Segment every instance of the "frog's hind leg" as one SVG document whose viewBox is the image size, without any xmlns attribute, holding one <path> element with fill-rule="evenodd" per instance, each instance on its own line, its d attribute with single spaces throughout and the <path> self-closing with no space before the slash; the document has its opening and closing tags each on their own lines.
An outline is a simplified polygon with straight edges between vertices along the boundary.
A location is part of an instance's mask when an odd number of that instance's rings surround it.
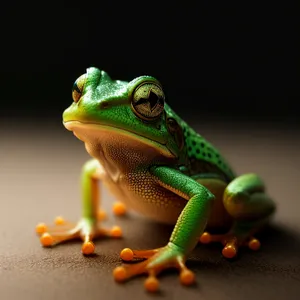
<svg viewBox="0 0 300 300">
<path fill-rule="evenodd" d="M 217 242 L 215 241 L 222 242 L 224 246 L 222 253 L 226 258 L 232 258 L 236 256 L 239 246 L 248 245 L 250 249 L 255 250 L 259 249 L 261 243 L 256 239 L 254 238 L 254 234 L 265 225 L 275 210 L 275 205 L 271 198 L 266 194 L 264 185 L 261 179 L 256 174 L 245 174 L 233 180 L 227 187 L 224 192 L 223 201 L 224 206 L 229 215 L 233 218 L 234 222 L 229 232 L 225 234 L 217 235 L 212 235 L 205 231 L 200 238 L 201 243 Z"/>
</svg>

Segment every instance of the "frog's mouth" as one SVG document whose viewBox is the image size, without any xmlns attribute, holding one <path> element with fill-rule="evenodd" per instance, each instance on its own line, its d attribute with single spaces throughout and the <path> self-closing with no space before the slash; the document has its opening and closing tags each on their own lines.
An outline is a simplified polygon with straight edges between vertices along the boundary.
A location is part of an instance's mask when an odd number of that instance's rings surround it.
<svg viewBox="0 0 300 300">
<path fill-rule="evenodd" d="M 155 140 L 150 139 L 147 137 L 143 136 L 131 131 L 122 129 L 115 126 L 105 125 L 97 123 L 93 123 L 71 120 L 63 122 L 63 124 L 67 130 L 72 131 L 77 138 L 85 143 L 93 143 L 96 139 L 101 145 L 101 140 L 99 140 L 99 135 L 108 136 L 114 134 L 118 135 L 118 138 L 122 138 L 125 140 L 130 140 L 136 144 L 145 145 L 150 148 L 154 149 L 166 157 L 173 158 L 176 156 L 168 149 L 167 145 L 162 143 Z"/>
</svg>

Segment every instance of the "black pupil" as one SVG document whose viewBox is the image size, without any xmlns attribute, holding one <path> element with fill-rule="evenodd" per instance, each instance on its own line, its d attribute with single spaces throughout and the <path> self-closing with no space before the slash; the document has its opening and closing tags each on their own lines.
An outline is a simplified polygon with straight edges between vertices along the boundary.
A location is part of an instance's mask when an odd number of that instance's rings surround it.
<svg viewBox="0 0 300 300">
<path fill-rule="evenodd" d="M 136 106 L 137 105 L 148 103 L 150 104 L 150 110 L 153 111 L 157 104 L 159 104 L 161 101 L 160 97 L 155 93 L 151 90 L 150 90 L 147 96 L 149 97 L 145 98 L 141 98 L 136 102 Z"/>
<path fill-rule="evenodd" d="M 148 100 L 150 104 L 150 106 L 151 112 L 154 108 L 158 103 L 159 102 L 159 98 L 156 94 L 151 91 L 150 92 L 148 99 Z"/>
</svg>

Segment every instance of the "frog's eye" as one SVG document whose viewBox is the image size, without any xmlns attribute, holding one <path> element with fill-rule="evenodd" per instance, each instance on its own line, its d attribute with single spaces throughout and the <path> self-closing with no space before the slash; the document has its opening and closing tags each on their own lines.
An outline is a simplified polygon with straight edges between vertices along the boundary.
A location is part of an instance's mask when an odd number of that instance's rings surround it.
<svg viewBox="0 0 300 300">
<path fill-rule="evenodd" d="M 77 103 L 81 97 L 86 80 L 86 74 L 83 74 L 74 82 L 72 90 L 72 97 L 75 103 Z"/>
<path fill-rule="evenodd" d="M 152 82 L 145 82 L 140 85 L 134 90 L 131 104 L 134 111 L 138 116 L 146 120 L 152 120 L 160 116 L 164 109 L 164 101 L 165 97 L 161 87 L 159 85 Z"/>
</svg>

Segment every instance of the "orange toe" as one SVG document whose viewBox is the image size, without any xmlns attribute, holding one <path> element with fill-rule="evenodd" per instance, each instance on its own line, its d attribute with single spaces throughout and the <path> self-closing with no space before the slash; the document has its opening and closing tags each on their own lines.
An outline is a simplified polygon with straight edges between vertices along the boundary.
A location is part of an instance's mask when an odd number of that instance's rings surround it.
<svg viewBox="0 0 300 300">
<path fill-rule="evenodd" d="M 121 259 L 125 261 L 129 261 L 133 260 L 134 255 L 132 250 L 129 248 L 125 248 L 121 251 L 120 255 Z"/>
<path fill-rule="evenodd" d="M 259 250 L 260 246 L 261 246 L 260 241 L 254 238 L 248 243 L 248 245 L 250 249 L 255 251 L 258 250 Z"/>
<path fill-rule="evenodd" d="M 222 251 L 223 256 L 227 258 L 232 258 L 236 256 L 237 252 L 236 248 L 232 245 L 227 245 L 229 246 L 225 246 Z"/>
<path fill-rule="evenodd" d="M 201 236 L 200 238 L 200 242 L 204 244 L 207 244 L 211 242 L 211 236 L 208 232 L 204 232 Z"/>
<path fill-rule="evenodd" d="M 126 214 L 126 207 L 123 203 L 119 202 L 115 203 L 114 202 L 113 209 L 113 213 L 116 215 L 120 216 Z"/>
<path fill-rule="evenodd" d="M 153 276 L 149 276 L 151 277 L 148 277 L 145 281 L 144 285 L 145 289 L 149 292 L 157 292 L 159 288 L 159 282 L 157 278 Z"/>
<path fill-rule="evenodd" d="M 65 219 L 64 221 L 63 217 L 59 216 L 55 218 L 54 223 L 57 225 L 61 225 L 65 224 Z"/>
<path fill-rule="evenodd" d="M 44 233 L 41 237 L 40 240 L 41 244 L 46 247 L 48 247 L 52 245 L 54 241 L 53 237 L 48 233 Z"/>
<path fill-rule="evenodd" d="M 111 236 L 116 237 L 121 237 L 122 235 L 122 231 L 120 227 L 118 226 L 114 226 L 111 230 Z"/>
<path fill-rule="evenodd" d="M 95 246 L 93 242 L 89 241 L 88 242 L 84 242 L 82 246 L 82 253 L 85 255 L 89 255 L 93 253 L 94 253 L 95 249 Z"/>
<path fill-rule="evenodd" d="M 124 267 L 120 266 L 114 269 L 113 274 L 114 279 L 118 282 L 124 282 L 126 279 L 126 271 Z"/>
<path fill-rule="evenodd" d="M 98 219 L 100 220 L 104 220 L 107 219 L 107 215 L 105 211 L 101 210 L 100 210 L 97 215 L 98 215 Z"/>
<path fill-rule="evenodd" d="M 186 270 L 188 269 L 184 270 L 180 273 L 180 282 L 184 285 L 190 285 L 194 283 L 195 281 L 195 274 L 190 270 Z"/>
<path fill-rule="evenodd" d="M 47 231 L 47 227 L 45 223 L 39 223 L 36 227 L 36 233 L 41 234 L 45 233 Z"/>
</svg>

